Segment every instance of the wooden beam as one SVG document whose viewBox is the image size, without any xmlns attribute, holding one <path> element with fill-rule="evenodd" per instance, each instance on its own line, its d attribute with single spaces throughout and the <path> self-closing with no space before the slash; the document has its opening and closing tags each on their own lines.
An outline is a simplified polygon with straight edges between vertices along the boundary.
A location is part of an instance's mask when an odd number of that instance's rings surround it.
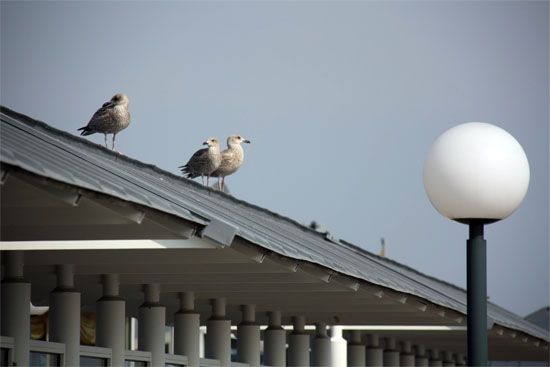
<svg viewBox="0 0 550 367">
<path fill-rule="evenodd" d="M 9 172 L 7 168 L 6 169 L 3 165 L 1 166 L 0 167 L 0 185 L 4 185 L 6 182 L 8 178 Z"/>
<path fill-rule="evenodd" d="M 119 200 L 110 200 L 106 198 L 102 198 L 98 197 L 87 199 L 128 220 L 137 224 L 141 224 L 145 216 L 145 211 L 137 207 L 137 205 L 133 205 L 129 203 L 122 205 Z"/>
<path fill-rule="evenodd" d="M 287 271 L 294 272 L 294 273 L 298 271 L 299 265 L 299 261 L 297 260 L 286 257 L 273 253 L 272 253 L 267 257 L 268 261 L 265 262 L 272 262 L 276 264 Z"/>
<path fill-rule="evenodd" d="M 154 210 L 146 210 L 145 219 L 154 223 L 164 228 L 173 233 L 179 237 L 183 238 L 188 239 L 194 236 L 197 231 L 198 225 L 177 217 Z"/>
<path fill-rule="evenodd" d="M 179 240 L 171 239 L 167 240 L 161 239 L 159 240 L 77 240 L 55 241 L 1 241 L 0 246 L 2 250 L 9 251 L 19 250 L 23 251 L 36 250 L 110 250 L 133 249 L 210 249 L 216 247 L 198 239 L 184 240 Z"/>
<path fill-rule="evenodd" d="M 234 251 L 249 258 L 258 263 L 263 263 L 267 255 L 267 251 L 259 246 L 251 244 L 241 238 L 235 237 L 234 241 L 229 248 Z"/>
<path fill-rule="evenodd" d="M 158 265 L 169 264 L 177 264 L 181 266 L 188 264 L 241 264 L 254 263 L 254 261 L 235 252 L 229 252 L 225 250 L 213 248 L 207 249 L 177 249 L 167 248 L 165 249 L 142 249 L 110 250 L 48 251 L 29 251 L 25 257 L 25 266 L 56 264 L 68 264 L 83 265 L 96 264 L 149 264 L 154 263 Z"/>
<path fill-rule="evenodd" d="M 78 206 L 82 196 L 79 190 L 75 188 L 62 188 L 56 185 L 52 185 L 35 180 L 24 181 L 39 190 L 43 192 L 47 195 L 60 201 L 70 206 L 74 207 Z"/>
<path fill-rule="evenodd" d="M 315 265 L 304 262 L 300 262 L 298 269 L 298 272 L 304 273 L 309 275 L 322 281 L 322 282 L 329 283 L 333 272 L 324 269 L 320 266 Z"/>
</svg>

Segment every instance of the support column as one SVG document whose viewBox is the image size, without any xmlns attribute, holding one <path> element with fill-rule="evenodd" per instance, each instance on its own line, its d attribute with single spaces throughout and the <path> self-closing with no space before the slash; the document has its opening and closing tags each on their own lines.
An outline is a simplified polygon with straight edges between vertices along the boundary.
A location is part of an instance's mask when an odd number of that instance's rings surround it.
<svg viewBox="0 0 550 367">
<path fill-rule="evenodd" d="M 316 334 L 312 342 L 311 358 L 311 362 L 312 366 L 319 367 L 330 366 L 331 360 L 331 346 L 330 339 L 327 334 L 326 324 L 321 322 L 322 323 L 316 323 Z"/>
<path fill-rule="evenodd" d="M 391 367 L 399 366 L 400 361 L 400 357 L 399 353 L 396 349 L 396 345 L 394 337 L 386 337 L 385 340 L 385 346 L 383 356 L 383 365 L 386 366 L 393 366 Z"/>
<path fill-rule="evenodd" d="M 412 349 L 411 344 L 409 341 L 405 341 L 401 343 L 400 366 L 405 367 L 414 367 L 415 365 L 415 356 L 412 352 Z"/>
<path fill-rule="evenodd" d="M 247 305 L 241 305 L 242 317 L 242 322 L 238 325 L 237 334 L 237 357 L 239 362 L 248 364 L 252 367 L 260 367 L 260 327 L 256 324 L 255 315 L 255 305 L 249 304 Z"/>
<path fill-rule="evenodd" d="M 152 366 L 164 366 L 165 362 L 165 307 L 160 304 L 160 284 L 154 284 L 147 284 L 143 286 L 144 298 L 144 302 L 139 308 L 138 313 L 139 317 L 138 326 L 138 349 L 151 352 L 152 356 Z"/>
<path fill-rule="evenodd" d="M 1 326 L 1 335 L 14 338 L 15 345 L 13 359 L 18 366 L 25 366 L 29 365 L 30 341 L 30 313 L 31 291 L 31 284 L 26 282 L 24 278 L 24 253 L 21 251 L 7 251 L 2 253 L 5 258 L 5 276 L 1 284 L 1 314 L 0 318 Z"/>
<path fill-rule="evenodd" d="M 458 366 L 466 366 L 466 363 L 465 358 L 463 354 L 456 354 L 455 357 L 455 365 Z"/>
<path fill-rule="evenodd" d="M 289 348 L 288 349 L 287 365 L 294 367 L 310 366 L 309 350 L 310 344 L 310 339 L 309 335 L 305 330 L 305 316 L 295 316 L 292 318 L 293 326 L 293 330 L 288 339 Z"/>
<path fill-rule="evenodd" d="M 442 361 L 440 358 L 440 353 L 438 349 L 431 349 L 430 352 L 429 366 L 432 367 L 442 367 Z"/>
<path fill-rule="evenodd" d="M 269 324 L 264 333 L 264 364 L 267 366 L 286 366 L 286 331 L 281 326 L 281 311 L 271 311 L 273 312 L 268 312 Z"/>
<path fill-rule="evenodd" d="M 211 299 L 212 311 L 212 317 L 206 322 L 207 328 L 205 354 L 207 358 L 220 360 L 221 366 L 224 367 L 230 366 L 231 362 L 231 320 L 226 319 L 226 298 L 217 298 L 215 299 Z"/>
<path fill-rule="evenodd" d="M 415 358 L 415 363 L 416 367 L 428 367 L 429 365 L 428 360 L 428 356 L 427 358 L 426 353 L 424 345 L 417 345 L 415 348 L 416 357 Z"/>
<path fill-rule="evenodd" d="M 193 292 L 184 292 L 179 294 L 180 304 L 180 308 L 176 313 L 174 317 L 174 353 L 180 355 L 185 355 L 188 359 L 188 365 L 191 367 L 199 367 L 200 351 L 200 314 L 195 312 L 195 298 Z"/>
<path fill-rule="evenodd" d="M 380 346 L 379 341 L 379 336 L 376 334 L 369 334 L 368 337 L 368 346 L 366 349 L 366 366 L 378 367 L 383 365 L 383 350 Z"/>
<path fill-rule="evenodd" d="M 80 357 L 79 353 L 80 345 L 80 335 L 81 295 L 76 290 L 74 286 L 74 265 L 70 264 L 56 265 L 57 286 L 50 294 L 50 305 L 48 321 L 49 329 L 48 327 L 50 341 L 57 342 L 65 344 L 65 366 L 78 366 L 80 363 Z M 30 307 L 27 303 L 26 308 Z"/>
<path fill-rule="evenodd" d="M 124 366 L 125 336 L 125 329 L 126 325 L 125 314 L 125 301 L 119 297 L 119 278 L 118 274 L 104 274 L 101 279 L 103 288 L 103 296 L 97 301 L 96 308 L 96 345 L 100 347 L 112 348 L 112 366 Z"/>
<path fill-rule="evenodd" d="M 366 364 L 366 349 L 365 345 L 361 341 L 361 332 L 358 330 L 352 330 L 351 335 L 350 342 L 348 343 L 347 352 L 348 367 L 364 367 Z"/>
<path fill-rule="evenodd" d="M 444 357 L 443 361 L 442 366 L 447 367 L 455 367 L 455 362 L 453 357 L 453 353 L 449 351 L 445 351 L 444 353 Z"/>
<path fill-rule="evenodd" d="M 333 367 L 347 367 L 347 340 L 343 338 L 343 328 L 340 326 L 330 326 L 331 357 L 331 361 L 330 365 Z"/>
</svg>

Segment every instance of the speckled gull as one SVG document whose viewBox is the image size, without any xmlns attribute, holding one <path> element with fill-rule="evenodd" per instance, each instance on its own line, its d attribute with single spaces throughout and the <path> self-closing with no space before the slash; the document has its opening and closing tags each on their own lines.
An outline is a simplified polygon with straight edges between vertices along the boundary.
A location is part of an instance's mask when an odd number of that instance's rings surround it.
<svg viewBox="0 0 550 367">
<path fill-rule="evenodd" d="M 204 176 L 207 176 L 206 185 L 208 185 L 211 174 L 214 171 L 220 166 L 222 159 L 220 151 L 219 142 L 217 138 L 211 138 L 202 143 L 204 145 L 208 145 L 208 148 L 204 148 L 195 152 L 186 165 L 180 167 L 182 174 L 188 178 L 194 178 L 200 176 L 204 185 Z"/>
<path fill-rule="evenodd" d="M 232 174 L 237 171 L 242 164 L 244 159 L 244 151 L 241 145 L 243 143 L 250 143 L 250 141 L 238 135 L 234 134 L 227 138 L 227 144 L 228 148 L 221 152 L 221 163 L 215 171 L 211 173 L 211 177 L 219 177 L 218 187 L 222 192 L 224 189 L 225 177 Z"/>
<path fill-rule="evenodd" d="M 107 134 L 113 134 L 112 145 L 112 150 L 115 150 L 115 138 L 117 133 L 129 126 L 131 119 L 131 115 L 128 109 L 129 100 L 127 96 L 121 93 L 118 93 L 112 97 L 110 101 L 104 103 L 94 114 L 86 126 L 78 129 L 84 136 L 96 133 L 103 133 L 105 136 L 105 147 L 107 147 Z"/>
</svg>

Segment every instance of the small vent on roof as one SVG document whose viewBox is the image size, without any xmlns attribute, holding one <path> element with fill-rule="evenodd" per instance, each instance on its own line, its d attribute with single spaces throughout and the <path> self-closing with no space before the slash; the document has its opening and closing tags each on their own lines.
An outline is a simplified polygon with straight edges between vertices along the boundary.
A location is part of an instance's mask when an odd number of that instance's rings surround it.
<svg viewBox="0 0 550 367">
<path fill-rule="evenodd" d="M 329 241 L 335 242 L 339 242 L 328 230 L 324 230 L 321 226 L 317 221 L 313 220 L 308 226 L 310 229 L 314 230 L 319 233 L 324 235 L 324 238 Z"/>
<path fill-rule="evenodd" d="M 386 243 L 385 242 L 385 238 L 382 237 L 381 240 L 381 244 L 380 255 L 381 257 L 385 257 L 385 247 Z"/>
</svg>

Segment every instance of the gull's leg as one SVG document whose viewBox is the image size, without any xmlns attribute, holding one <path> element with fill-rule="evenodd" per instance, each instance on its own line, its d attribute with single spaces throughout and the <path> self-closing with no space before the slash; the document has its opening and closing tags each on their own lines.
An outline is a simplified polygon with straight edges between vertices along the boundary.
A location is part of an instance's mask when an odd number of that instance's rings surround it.
<svg viewBox="0 0 550 367">
<path fill-rule="evenodd" d="M 221 191 L 225 192 L 224 191 L 225 177 L 222 177 L 221 186 Z"/>
<path fill-rule="evenodd" d="M 201 175 L 201 179 L 203 186 L 205 184 L 204 175 Z"/>
<path fill-rule="evenodd" d="M 206 186 L 209 186 L 209 181 L 210 175 L 207 175 L 206 182 Z"/>
<path fill-rule="evenodd" d="M 104 137 L 105 147 L 108 148 L 108 144 L 107 139 L 108 141 L 107 136 L 107 135 L 105 132 Z"/>
<path fill-rule="evenodd" d="M 115 151 L 116 151 L 115 148 L 115 143 L 116 133 L 113 134 L 112 145 L 112 150 Z"/>
<path fill-rule="evenodd" d="M 218 176 L 218 188 L 221 192 L 222 188 L 221 184 L 223 177 L 223 176 Z"/>
</svg>

